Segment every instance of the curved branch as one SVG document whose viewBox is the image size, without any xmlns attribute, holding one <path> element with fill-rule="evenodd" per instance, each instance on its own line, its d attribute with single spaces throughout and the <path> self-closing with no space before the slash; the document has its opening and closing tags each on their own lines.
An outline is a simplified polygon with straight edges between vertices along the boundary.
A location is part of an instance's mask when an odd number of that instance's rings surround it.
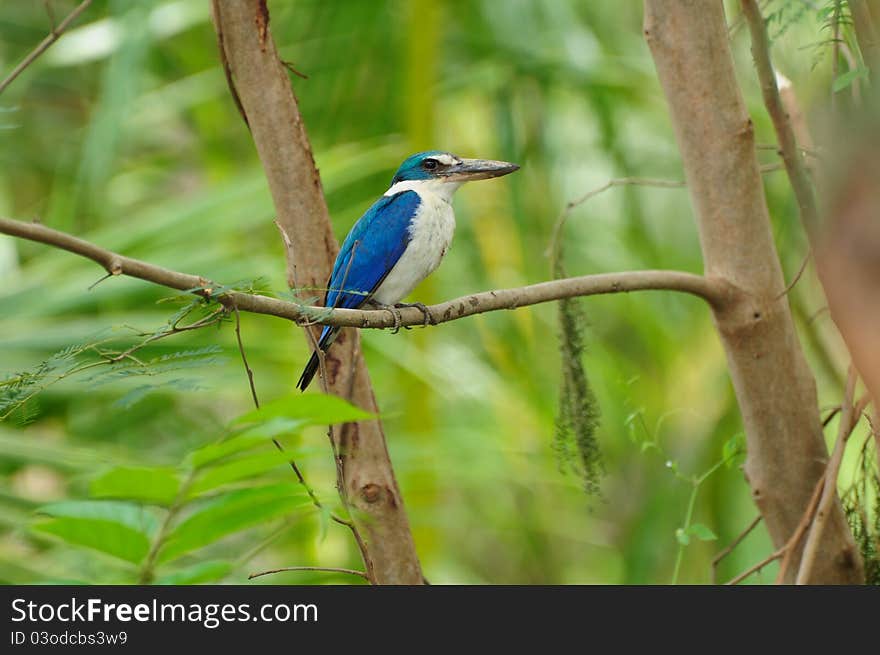
<svg viewBox="0 0 880 655">
<path fill-rule="evenodd" d="M 175 271 L 113 252 L 74 236 L 39 224 L 0 218 L 0 233 L 41 243 L 73 253 L 97 262 L 111 275 L 124 275 L 144 280 L 155 284 L 217 300 L 225 306 L 247 312 L 271 315 L 300 323 L 313 323 L 346 327 L 371 328 L 423 325 L 426 320 L 422 310 L 416 307 L 405 307 L 394 312 L 400 315 L 398 322 L 390 310 L 327 309 L 258 295 L 232 291 L 214 295 L 212 289 L 219 286 L 204 277 Z M 646 290 L 668 290 L 686 293 L 702 298 L 715 308 L 719 308 L 734 291 L 733 287 L 721 280 L 684 272 L 664 270 L 644 270 L 600 274 L 560 279 L 521 287 L 480 292 L 427 307 L 430 323 L 437 324 L 491 311 L 515 308 L 568 298 Z"/>
<path fill-rule="evenodd" d="M 57 27 L 53 26 L 50 32 L 41 43 L 14 68 L 11 72 L 0 84 L 0 94 L 29 66 L 49 48 L 54 43 L 59 39 L 62 34 L 91 4 L 93 0 L 83 0 Z"/>
<path fill-rule="evenodd" d="M 770 45 L 764 20 L 756 0 L 741 0 L 742 11 L 749 28 L 752 42 L 752 51 L 765 105 L 770 116 L 779 142 L 779 149 L 798 204 L 802 220 L 809 234 L 816 229 L 819 223 L 817 206 L 807 171 L 799 151 L 796 136 L 790 118 L 782 100 L 770 57 Z"/>
</svg>

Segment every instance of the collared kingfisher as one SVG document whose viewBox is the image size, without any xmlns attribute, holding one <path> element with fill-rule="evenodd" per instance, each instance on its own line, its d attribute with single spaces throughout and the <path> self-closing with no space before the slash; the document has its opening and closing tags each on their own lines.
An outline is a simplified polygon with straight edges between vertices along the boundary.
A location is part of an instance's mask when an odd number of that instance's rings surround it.
<svg viewBox="0 0 880 655">
<path fill-rule="evenodd" d="M 365 305 L 383 308 L 406 306 L 399 304 L 418 284 L 437 268 L 451 244 L 455 226 L 455 219 L 451 201 L 456 190 L 465 182 L 499 177 L 516 171 L 520 166 L 508 162 L 461 158 L 444 151 L 428 151 L 412 155 L 404 161 L 392 179 L 390 188 L 357 221 L 347 236 L 336 259 L 328 285 L 324 306 L 336 308 L 359 308 Z M 319 355 L 314 351 L 296 385 L 304 392 L 319 368 Z M 325 326 L 318 341 L 318 348 L 325 353 L 338 335 L 340 327 Z M 413 303 L 419 306 L 428 318 L 424 305 Z"/>
</svg>

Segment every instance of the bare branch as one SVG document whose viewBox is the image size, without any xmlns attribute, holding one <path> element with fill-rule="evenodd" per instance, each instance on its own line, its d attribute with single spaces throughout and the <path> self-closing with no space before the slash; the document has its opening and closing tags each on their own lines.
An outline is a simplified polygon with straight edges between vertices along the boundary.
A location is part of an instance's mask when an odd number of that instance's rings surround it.
<svg viewBox="0 0 880 655">
<path fill-rule="evenodd" d="M 48 36 L 16 66 L 13 70 L 0 84 L 0 94 L 29 66 L 47 50 L 51 45 L 55 43 L 66 30 L 91 4 L 93 0 L 84 0 L 56 27 L 54 24 L 54 16 L 47 4 L 47 10 L 50 20 L 51 30 Z"/>
<path fill-rule="evenodd" d="M 351 569 L 334 567 L 304 566 L 296 566 L 292 567 L 286 567 L 250 574 L 247 579 L 252 579 L 263 576 L 282 572 L 295 571 L 309 571 L 330 572 L 354 575 L 362 578 L 372 583 L 370 577 L 364 572 Z"/>
<path fill-rule="evenodd" d="M 770 58 L 770 47 L 765 24 L 757 0 L 741 0 L 742 11 L 751 33 L 752 50 L 765 104 L 774 126 L 779 144 L 782 158 L 799 206 L 802 220 L 809 232 L 818 227 L 818 212 L 812 187 L 804 164 L 799 152 L 795 134 L 781 97 Z"/>
<path fill-rule="evenodd" d="M 867 394 L 854 405 L 854 394 L 858 376 L 854 366 L 850 365 L 836 443 L 824 476 L 824 486 L 809 533 L 796 580 L 796 584 L 808 584 L 817 553 L 819 544 L 833 504 L 837 495 L 837 480 L 846 444 L 870 399 Z"/>
<path fill-rule="evenodd" d="M 743 468 L 776 550 L 785 545 L 800 520 L 817 480 L 822 476 L 828 452 L 822 434 L 814 379 L 799 343 L 787 301 L 778 297 L 786 286 L 775 245 L 755 148 L 754 127 L 748 114 L 737 79 L 722 3 L 670 0 L 645 0 L 644 33 L 667 101 L 697 225 L 706 274 L 712 279 L 722 279 L 737 288 L 721 311 L 713 311 L 718 334 L 726 352 L 731 378 L 741 411 L 749 455 Z M 841 508 L 836 506 L 823 539 L 822 552 L 813 573 L 813 582 L 857 582 L 863 580 L 861 559 L 843 560 L 837 556 L 851 552 L 853 541 Z M 776 135 L 786 158 L 800 164 L 789 125 L 786 142 Z M 769 64 L 767 68 L 778 108 L 781 104 Z"/>
<path fill-rule="evenodd" d="M 174 271 L 109 251 L 89 242 L 39 224 L 0 218 L 0 233 L 46 244 L 87 258 L 100 264 L 112 275 L 125 275 L 218 301 L 227 307 L 249 312 L 275 316 L 296 322 L 363 328 L 387 328 L 395 326 L 395 319 L 383 310 L 334 309 L 310 306 L 254 294 L 232 291 L 214 295 L 212 291 L 219 286 L 204 277 Z M 684 272 L 659 270 L 645 270 L 583 276 L 550 281 L 517 288 L 485 291 L 426 307 L 434 323 L 442 323 L 485 312 L 509 309 L 567 298 L 645 290 L 667 290 L 687 293 L 702 298 L 713 306 L 721 306 L 734 289 L 710 278 Z M 400 309 L 400 326 L 424 325 L 424 315 L 418 307 Z"/>
<path fill-rule="evenodd" d="M 762 517 L 759 513 L 753 520 L 732 542 L 714 557 L 711 564 L 712 568 L 712 580 L 713 584 L 717 584 L 717 570 L 720 562 L 732 552 L 754 529 L 762 521 Z"/>
</svg>

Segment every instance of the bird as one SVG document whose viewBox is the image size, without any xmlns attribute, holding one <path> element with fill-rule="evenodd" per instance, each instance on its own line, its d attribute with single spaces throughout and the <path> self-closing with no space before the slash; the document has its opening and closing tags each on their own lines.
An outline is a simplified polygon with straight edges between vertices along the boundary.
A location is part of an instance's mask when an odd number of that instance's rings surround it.
<svg viewBox="0 0 880 655">
<path fill-rule="evenodd" d="M 332 308 L 360 308 L 364 306 L 389 309 L 407 306 L 418 306 L 429 320 L 428 311 L 422 303 L 401 304 L 402 300 L 423 280 L 437 268 L 451 245 L 455 227 L 455 217 L 451 202 L 456 191 L 466 182 L 500 177 L 518 170 L 519 165 L 503 161 L 461 158 L 449 152 L 432 150 L 414 154 L 405 159 L 392 178 L 390 187 L 356 222 L 345 239 L 333 266 L 323 305 Z M 326 353 L 338 335 L 341 327 L 325 326 L 296 386 L 304 392 L 320 367 L 319 350 Z"/>
</svg>

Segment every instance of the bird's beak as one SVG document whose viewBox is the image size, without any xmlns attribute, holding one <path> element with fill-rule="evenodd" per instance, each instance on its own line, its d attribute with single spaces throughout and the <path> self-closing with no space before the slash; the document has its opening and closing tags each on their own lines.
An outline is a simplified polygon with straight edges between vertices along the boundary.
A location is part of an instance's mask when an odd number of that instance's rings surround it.
<svg viewBox="0 0 880 655">
<path fill-rule="evenodd" d="M 494 178 L 506 175 L 520 169 L 519 165 L 502 161 L 471 159 L 461 159 L 458 163 L 446 169 L 442 175 L 445 180 L 453 182 L 464 182 Z"/>
</svg>

